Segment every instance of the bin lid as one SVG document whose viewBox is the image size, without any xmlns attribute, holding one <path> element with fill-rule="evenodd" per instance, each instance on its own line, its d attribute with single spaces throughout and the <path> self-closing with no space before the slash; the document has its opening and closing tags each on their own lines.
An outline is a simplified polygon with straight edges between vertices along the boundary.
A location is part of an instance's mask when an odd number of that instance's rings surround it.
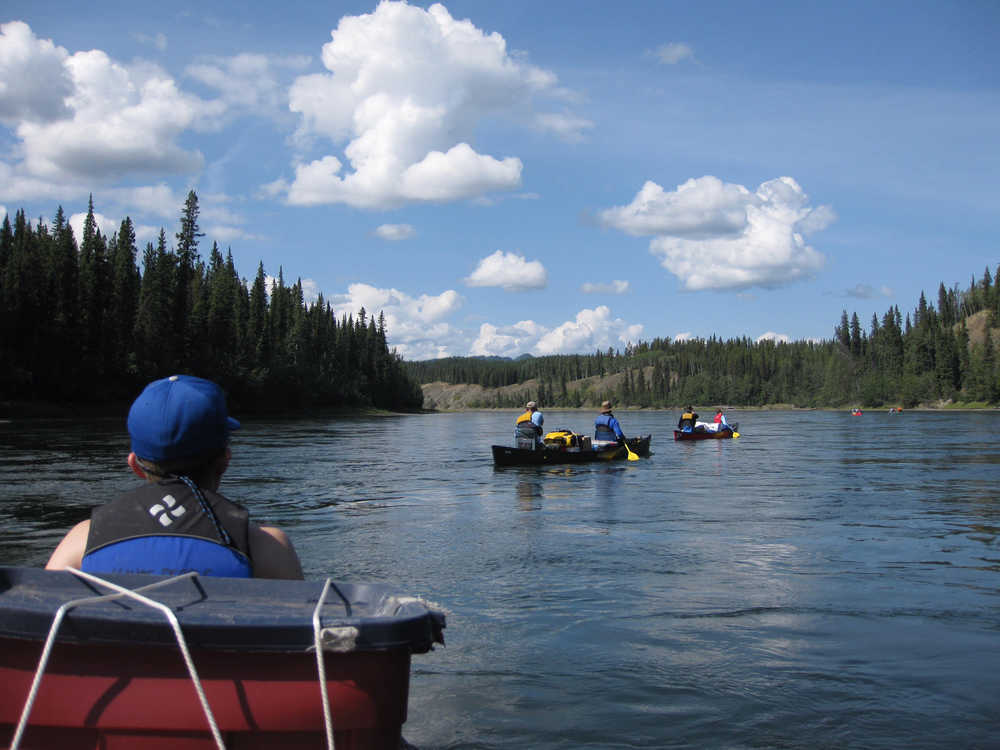
<svg viewBox="0 0 1000 750">
<path fill-rule="evenodd" d="M 142 594 L 169 607 L 175 613 L 190 647 L 234 651 L 305 652 L 314 647 L 313 615 L 326 581 L 221 578 L 199 576 L 180 579 Z M 398 594 L 398 588 L 385 584 L 332 582 L 319 618 L 336 651 L 360 651 L 403 648 L 417 654 L 429 651 L 435 643 L 443 643 L 444 614 L 416 597 Z M 67 601 L 114 593 L 67 571 L 49 571 L 36 568 L 0 566 L 0 637 L 45 641 L 58 608 Z M 175 645 L 174 631 L 161 611 L 124 597 L 113 600 L 76 606 L 67 613 L 58 635 L 58 642 Z M 165 579 L 152 575 L 108 575 L 102 578 L 134 590 Z"/>
</svg>

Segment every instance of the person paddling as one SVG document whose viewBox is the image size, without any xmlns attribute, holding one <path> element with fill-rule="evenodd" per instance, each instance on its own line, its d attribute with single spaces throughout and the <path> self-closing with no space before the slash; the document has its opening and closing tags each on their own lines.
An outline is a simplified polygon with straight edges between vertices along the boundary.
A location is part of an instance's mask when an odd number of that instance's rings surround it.
<svg viewBox="0 0 1000 750">
<path fill-rule="evenodd" d="M 685 432 L 690 432 L 694 430 L 699 415 L 693 411 L 693 407 L 689 405 L 684 412 L 678 422 L 678 429 Z"/>
<path fill-rule="evenodd" d="M 535 401 L 528 401 L 525 407 L 525 411 L 515 420 L 515 445 L 519 448 L 536 449 L 542 445 L 542 440 L 544 417 L 539 410 Z"/>
<path fill-rule="evenodd" d="M 595 420 L 595 427 L 594 444 L 597 445 L 605 444 L 614 442 L 623 444 L 626 439 L 618 421 L 612 414 L 612 406 L 610 401 L 603 401 L 601 405 L 601 413 Z"/>
</svg>

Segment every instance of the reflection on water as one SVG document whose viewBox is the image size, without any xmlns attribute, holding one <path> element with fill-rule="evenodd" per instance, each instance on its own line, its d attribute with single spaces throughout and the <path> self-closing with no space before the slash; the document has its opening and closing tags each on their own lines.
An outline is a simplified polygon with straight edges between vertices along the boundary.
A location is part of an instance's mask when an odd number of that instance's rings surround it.
<svg viewBox="0 0 1000 750">
<path fill-rule="evenodd" d="M 422 748 L 713 747 L 987 747 L 995 744 L 1000 676 L 996 594 L 1000 586 L 999 414 L 901 413 L 740 413 L 741 439 L 674 443 L 675 413 L 638 412 L 619 415 L 629 434 L 653 434 L 653 457 L 639 461 L 574 466 L 492 468 L 489 445 L 510 442 L 511 412 L 402 417 L 282 421 L 244 419 L 222 491 L 249 506 L 255 518 L 279 524 L 292 534 L 309 576 L 392 582 L 449 610 L 448 647 L 414 659 L 407 738 Z M 9 563 L 41 564 L 61 534 L 99 502 L 133 485 L 122 420 L 76 422 L 0 422 L 0 513 L 6 532 L 2 556 Z M 586 431 L 591 413 L 547 412 L 549 422 Z"/>
<path fill-rule="evenodd" d="M 540 476 L 536 473 L 532 472 L 518 477 L 517 484 L 517 493 L 520 509 L 527 511 L 532 511 L 541 509 L 542 505 L 543 491 L 542 493 L 543 484 Z"/>
</svg>

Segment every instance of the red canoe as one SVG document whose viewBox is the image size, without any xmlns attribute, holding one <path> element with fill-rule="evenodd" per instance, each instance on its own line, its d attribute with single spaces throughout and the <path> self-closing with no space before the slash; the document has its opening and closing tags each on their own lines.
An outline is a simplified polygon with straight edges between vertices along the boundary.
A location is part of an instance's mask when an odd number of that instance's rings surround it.
<svg viewBox="0 0 1000 750">
<path fill-rule="evenodd" d="M 63 750 L 194 748 L 328 747 L 328 732 L 339 749 L 399 750 L 406 715 L 411 654 L 428 652 L 441 638 L 445 617 L 412 597 L 395 596 L 383 585 L 197 577 L 107 576 L 107 580 L 132 590 L 168 579 L 168 584 L 141 592 L 174 614 L 182 636 L 179 640 L 165 613 L 127 596 L 97 603 L 80 603 L 65 612 L 33 701 L 29 699 L 37 667 L 45 661 L 43 647 L 56 614 L 66 602 L 109 594 L 110 588 L 63 571 L 0 567 L 0 747 L 10 747 L 22 722 L 21 748 L 59 748 Z M 315 653 L 318 640 L 323 654 L 322 669 Z M 186 665 L 185 648 L 193 667 Z"/>
</svg>

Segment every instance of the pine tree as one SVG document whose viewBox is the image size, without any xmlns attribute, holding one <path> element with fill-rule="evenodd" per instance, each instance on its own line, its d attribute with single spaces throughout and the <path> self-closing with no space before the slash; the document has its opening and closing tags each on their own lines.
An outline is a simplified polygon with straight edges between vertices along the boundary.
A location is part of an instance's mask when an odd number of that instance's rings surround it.
<svg viewBox="0 0 1000 750">
<path fill-rule="evenodd" d="M 112 284 L 107 331 L 111 340 L 111 360 L 109 364 L 111 371 L 120 377 L 136 374 L 136 364 L 134 360 L 133 335 L 138 307 L 140 280 L 136 262 L 135 232 L 130 218 L 126 217 L 121 223 L 111 254 L 111 280 Z"/>
<path fill-rule="evenodd" d="M 195 282 L 196 278 L 196 266 L 199 260 L 198 247 L 199 238 L 204 236 L 198 227 L 199 207 L 197 194 L 193 190 L 188 193 L 181 216 L 180 229 L 175 235 L 177 242 L 175 276 L 173 283 L 173 311 L 174 331 L 172 348 L 177 358 L 178 369 L 188 369 L 191 362 L 193 341 L 202 334 L 190 317 L 196 300 Z"/>
</svg>

